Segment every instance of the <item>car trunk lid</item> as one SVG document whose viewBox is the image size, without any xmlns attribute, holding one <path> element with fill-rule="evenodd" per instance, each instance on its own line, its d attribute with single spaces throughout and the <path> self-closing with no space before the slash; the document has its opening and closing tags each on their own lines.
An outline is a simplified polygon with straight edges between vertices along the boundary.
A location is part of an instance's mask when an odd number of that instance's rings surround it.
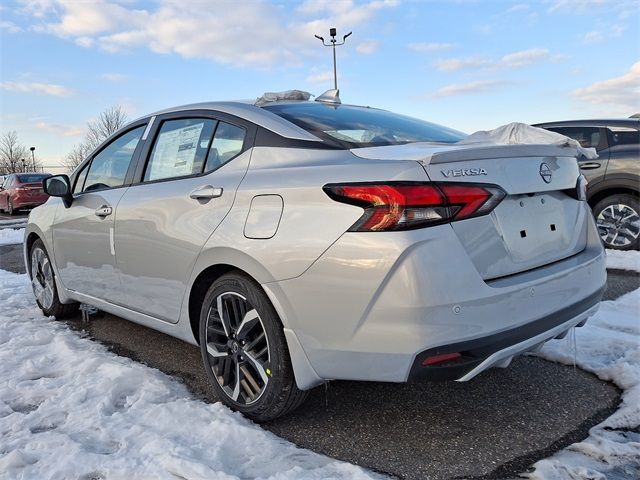
<svg viewBox="0 0 640 480">
<path fill-rule="evenodd" d="M 450 223 L 482 278 L 489 280 L 529 270 L 569 257 L 582 251 L 586 245 L 587 210 L 582 202 L 566 192 L 574 193 L 579 172 L 574 149 L 545 145 L 466 145 L 410 144 L 406 145 L 351 150 L 354 154 L 366 158 L 399 159 L 413 159 L 422 163 L 430 179 L 435 182 L 460 182 L 498 185 L 508 194 L 490 214 Z"/>
</svg>

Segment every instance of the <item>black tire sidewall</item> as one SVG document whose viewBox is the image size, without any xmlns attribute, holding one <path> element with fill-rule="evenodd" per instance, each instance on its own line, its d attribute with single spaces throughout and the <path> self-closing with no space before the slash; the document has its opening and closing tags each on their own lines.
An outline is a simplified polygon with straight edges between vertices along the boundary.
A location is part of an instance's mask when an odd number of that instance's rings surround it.
<svg viewBox="0 0 640 480">
<path fill-rule="evenodd" d="M 281 322 L 275 310 L 260 286 L 248 276 L 237 273 L 230 273 L 222 276 L 213 283 L 206 294 L 201 309 L 199 334 L 202 357 L 208 377 L 219 399 L 229 407 L 257 420 L 278 416 L 275 411 L 283 393 L 296 386 L 292 385 L 293 377 L 291 364 Z M 219 294 L 231 291 L 241 294 L 257 311 L 263 323 L 269 345 L 271 377 L 263 394 L 256 402 L 250 405 L 245 405 L 234 401 L 226 395 L 217 381 L 211 367 L 206 347 L 206 329 L 207 315 L 211 306 Z"/>
<path fill-rule="evenodd" d="M 615 194 L 607 197 L 597 203 L 593 209 L 593 214 L 596 221 L 600 213 L 610 205 L 619 204 L 627 205 L 635 210 L 640 215 L 640 200 L 638 197 L 628 194 Z M 624 251 L 631 250 L 636 250 L 640 249 L 640 237 L 633 242 L 625 246 L 616 246 L 610 245 L 604 242 L 605 248 Z"/>
</svg>

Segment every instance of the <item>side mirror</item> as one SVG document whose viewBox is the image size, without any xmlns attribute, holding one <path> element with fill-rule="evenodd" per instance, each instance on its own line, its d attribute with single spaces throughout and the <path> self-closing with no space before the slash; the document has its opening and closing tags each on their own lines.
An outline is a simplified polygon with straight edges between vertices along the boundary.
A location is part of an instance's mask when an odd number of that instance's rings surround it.
<svg viewBox="0 0 640 480">
<path fill-rule="evenodd" d="M 43 190 L 49 195 L 55 197 L 61 197 L 64 205 L 67 209 L 71 206 L 73 198 L 71 191 L 70 181 L 67 175 L 62 174 L 49 177 L 43 180 Z"/>
</svg>

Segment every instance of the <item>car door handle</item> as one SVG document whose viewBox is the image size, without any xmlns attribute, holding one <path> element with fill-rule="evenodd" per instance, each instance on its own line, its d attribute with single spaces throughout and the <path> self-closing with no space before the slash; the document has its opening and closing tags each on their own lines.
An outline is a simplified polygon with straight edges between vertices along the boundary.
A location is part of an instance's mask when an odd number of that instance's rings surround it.
<svg viewBox="0 0 640 480">
<path fill-rule="evenodd" d="M 217 198 L 222 196 L 223 188 L 219 187 L 214 187 L 210 185 L 205 185 L 194 190 L 188 195 L 192 199 L 200 200 Z"/>
<path fill-rule="evenodd" d="M 585 163 L 581 163 L 580 166 L 581 169 L 586 170 L 595 169 L 600 167 L 601 165 L 600 163 L 596 162 L 589 162 Z"/>
<path fill-rule="evenodd" d="M 114 209 L 110 206 L 104 205 L 95 210 L 95 215 L 103 218 L 112 214 L 113 210 Z"/>
</svg>

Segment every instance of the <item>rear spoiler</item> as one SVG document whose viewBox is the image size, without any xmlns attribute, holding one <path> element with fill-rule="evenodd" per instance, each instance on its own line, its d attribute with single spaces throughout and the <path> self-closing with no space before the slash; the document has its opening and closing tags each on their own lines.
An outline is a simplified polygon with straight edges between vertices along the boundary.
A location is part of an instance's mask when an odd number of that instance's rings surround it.
<svg viewBox="0 0 640 480">
<path fill-rule="evenodd" d="M 560 146 L 545 144 L 540 145 L 534 144 L 491 145 L 483 144 L 466 144 L 463 148 L 457 147 L 452 149 L 435 152 L 421 160 L 423 164 L 435 164 L 473 160 L 478 160 L 504 158 L 541 157 L 577 157 L 580 155 L 577 148 L 566 146 Z"/>
</svg>

